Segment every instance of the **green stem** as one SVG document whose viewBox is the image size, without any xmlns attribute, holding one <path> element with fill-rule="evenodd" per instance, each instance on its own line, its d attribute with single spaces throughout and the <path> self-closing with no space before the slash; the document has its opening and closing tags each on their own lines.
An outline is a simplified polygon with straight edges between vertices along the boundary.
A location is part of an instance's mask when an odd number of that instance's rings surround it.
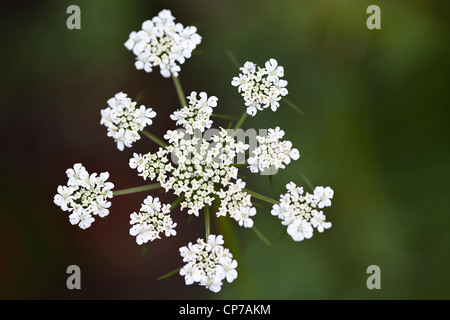
<svg viewBox="0 0 450 320">
<path fill-rule="evenodd" d="M 233 120 L 237 120 L 237 117 L 223 114 L 212 114 L 211 117 L 220 118 L 218 119 Z"/>
<path fill-rule="evenodd" d="M 176 77 L 172 75 L 172 79 L 176 89 L 177 94 L 181 104 L 181 107 L 187 106 L 187 102 L 180 82 L 178 77 Z"/>
<path fill-rule="evenodd" d="M 168 273 L 157 278 L 157 280 L 160 280 L 168 278 L 176 273 L 180 271 L 181 267 L 180 267 L 178 268 L 177 268 L 169 272 Z"/>
<path fill-rule="evenodd" d="M 271 246 L 271 242 L 267 239 L 268 238 L 264 236 L 261 231 L 254 226 L 252 228 L 258 237 L 265 243 L 267 244 L 265 245 Z"/>
<path fill-rule="evenodd" d="M 253 197 L 266 202 L 273 204 L 279 204 L 279 201 L 275 200 L 260 194 L 245 188 L 242 190 L 246 192 L 249 194 Z"/>
<path fill-rule="evenodd" d="M 241 68 L 240 67 L 240 65 L 234 55 L 231 50 L 227 49 L 226 48 L 226 53 L 231 62 L 232 62 L 237 69 Z"/>
<path fill-rule="evenodd" d="M 167 146 L 163 141 L 151 133 L 145 130 L 142 130 L 141 133 L 145 135 L 148 138 L 160 146 L 164 148 L 168 147 Z"/>
<path fill-rule="evenodd" d="M 205 240 L 207 241 L 208 238 L 210 234 L 210 214 L 209 205 L 206 205 L 205 208 L 204 212 L 205 214 L 205 226 L 206 236 Z"/>
<path fill-rule="evenodd" d="M 171 211 L 177 207 L 184 199 L 184 195 L 182 196 L 181 196 L 176 200 L 173 202 L 170 208 L 170 212 Z"/>
<path fill-rule="evenodd" d="M 282 101 L 283 101 L 294 110 L 300 114 L 301 116 L 305 117 L 305 113 L 296 105 L 292 102 L 286 98 L 283 98 Z"/>
<path fill-rule="evenodd" d="M 153 184 L 142 186 L 125 189 L 114 191 L 113 192 L 113 196 L 117 196 L 122 195 L 134 193 L 146 191 L 160 188 L 161 187 L 160 183 L 157 183 Z"/>
<path fill-rule="evenodd" d="M 247 117 L 248 115 L 247 111 L 244 111 L 244 112 L 236 124 L 234 128 L 235 130 L 241 127 L 243 123 Z"/>
<path fill-rule="evenodd" d="M 297 170 L 297 172 L 306 183 L 311 189 L 312 190 L 314 190 L 314 187 L 310 181 L 306 176 L 306 175 L 302 173 L 303 172 Z"/>
</svg>

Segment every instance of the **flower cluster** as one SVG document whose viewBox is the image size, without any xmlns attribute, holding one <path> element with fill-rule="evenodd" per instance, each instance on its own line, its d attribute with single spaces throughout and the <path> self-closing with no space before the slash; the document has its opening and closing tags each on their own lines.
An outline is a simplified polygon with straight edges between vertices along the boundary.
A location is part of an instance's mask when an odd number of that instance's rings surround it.
<svg viewBox="0 0 450 320">
<path fill-rule="evenodd" d="M 208 98 L 206 94 L 200 94 L 201 102 L 191 103 L 191 107 L 196 106 L 195 112 L 190 112 L 187 107 L 173 113 L 172 119 L 183 126 L 185 130 L 168 130 L 164 137 L 170 144 L 165 148 L 161 148 L 155 153 L 148 153 L 143 155 L 135 153 L 129 162 L 130 167 L 137 170 L 140 176 L 144 178 L 156 179 L 166 191 L 173 189 L 173 193 L 179 196 L 183 195 L 185 199 L 181 203 L 181 209 L 188 208 L 188 214 L 199 215 L 199 210 L 212 204 L 217 195 L 221 200 L 221 206 L 216 215 L 222 216 L 228 214 L 242 226 L 251 227 L 253 223 L 250 217 L 256 214 L 256 209 L 252 207 L 250 196 L 243 190 L 245 183 L 237 178 L 238 170 L 234 165 L 237 154 L 245 152 L 249 146 L 241 141 L 237 142 L 233 136 L 229 134 L 227 130 L 222 128 L 207 141 L 204 137 L 187 135 L 195 129 L 202 129 L 203 125 L 194 125 L 200 118 L 210 125 L 209 118 L 211 108 L 216 105 L 217 98 L 213 97 Z M 196 94 L 192 93 L 190 97 L 194 100 Z M 169 160 L 169 154 L 173 160 L 174 166 Z"/>
<path fill-rule="evenodd" d="M 236 87 L 243 97 L 247 108 L 247 113 L 252 116 L 255 116 L 257 112 L 270 107 L 272 111 L 276 111 L 280 105 L 279 102 L 282 96 L 286 96 L 289 92 L 286 88 L 287 84 L 286 80 L 281 79 L 284 75 L 284 68 L 278 65 L 278 62 L 273 58 L 265 63 L 265 68 L 258 67 L 252 62 L 247 61 L 240 69 L 242 72 L 238 77 L 234 77 L 231 84 Z"/>
<path fill-rule="evenodd" d="M 147 126 L 152 124 L 152 118 L 156 117 L 156 112 L 151 108 L 147 108 L 142 105 L 138 108 L 136 108 L 136 102 L 133 102 L 124 92 L 119 92 L 107 101 L 109 107 L 101 110 L 101 124 L 107 127 L 107 136 L 112 137 L 115 141 L 119 150 L 123 151 L 125 146 L 127 147 L 131 147 L 132 143 L 140 139 L 139 131 L 141 131 Z"/>
<path fill-rule="evenodd" d="M 315 228 L 322 233 L 324 229 L 328 229 L 332 226 L 331 222 L 325 221 L 326 217 L 320 209 L 327 206 L 331 206 L 331 202 L 334 192 L 330 187 L 315 187 L 314 194 L 304 193 L 303 187 L 297 187 L 292 181 L 286 185 L 288 192 L 280 197 L 280 203 L 276 204 L 272 207 L 271 214 L 282 220 L 282 224 L 287 226 L 287 233 L 296 241 L 300 241 L 311 238 L 313 234 L 313 228 Z"/>
<path fill-rule="evenodd" d="M 165 233 L 166 237 L 168 237 L 176 234 L 175 228 L 177 224 L 173 222 L 173 221 L 169 214 L 170 212 L 170 204 L 161 204 L 159 198 L 150 196 L 148 196 L 144 200 L 139 213 L 134 212 L 130 216 L 130 223 L 132 226 L 129 232 L 131 236 L 136 236 L 136 242 L 140 245 L 156 239 L 160 239 L 160 233 Z"/>
<path fill-rule="evenodd" d="M 107 199 L 113 197 L 112 190 L 114 187 L 113 183 L 107 181 L 110 173 L 104 172 L 99 175 L 96 173 L 89 174 L 85 168 L 81 163 L 76 163 L 73 168 L 66 169 L 66 173 L 68 180 L 66 186 L 58 186 L 57 193 L 54 197 L 54 203 L 60 207 L 64 211 L 72 212 L 69 217 L 71 225 L 77 225 L 82 229 L 89 228 L 95 220 L 93 215 L 97 215 L 102 218 L 108 215 L 111 204 Z"/>
<path fill-rule="evenodd" d="M 199 238 L 196 244 L 191 243 L 179 249 L 181 257 L 186 264 L 180 270 L 180 275 L 184 276 L 186 285 L 190 285 L 196 282 L 210 290 L 216 293 L 220 291 L 224 278 L 230 283 L 237 278 L 237 271 L 235 270 L 237 266 L 237 261 L 233 259 L 233 256 L 228 249 L 223 247 L 223 236 L 209 235 L 207 242 Z"/>
<path fill-rule="evenodd" d="M 220 200 L 220 205 L 217 212 L 217 216 L 224 216 L 228 213 L 230 217 L 237 221 L 240 226 L 244 226 L 245 228 L 249 228 L 253 227 L 253 223 L 252 216 L 256 215 L 256 209 L 252 206 L 251 197 L 247 192 L 243 191 L 246 184 L 241 179 L 237 179 L 235 183 L 229 184 L 228 188 L 222 188 L 218 193 Z"/>
<path fill-rule="evenodd" d="M 213 112 L 213 108 L 217 106 L 217 97 L 214 96 L 208 97 L 205 92 L 200 92 L 197 98 L 197 92 L 193 91 L 188 97 L 189 105 L 184 107 L 179 110 L 175 111 L 170 117 L 172 120 L 176 121 L 176 125 L 180 125 L 183 126 L 188 134 L 194 134 L 194 130 L 199 130 L 203 132 L 207 129 L 211 128 L 213 121 L 209 119 Z"/>
<path fill-rule="evenodd" d="M 125 47 L 136 55 L 136 60 L 135 65 L 138 70 L 144 70 L 147 72 L 152 72 L 153 68 L 159 66 L 161 75 L 167 78 L 172 75 L 177 77 L 180 70 L 180 65 L 184 63 L 186 59 L 191 57 L 192 51 L 201 43 L 201 36 L 197 34 L 197 29 L 193 26 L 185 27 L 180 23 L 175 23 L 172 14 L 170 10 L 161 10 L 158 15 L 142 23 L 142 30 L 130 32 L 129 39 L 124 43 Z"/>
<path fill-rule="evenodd" d="M 286 133 L 278 127 L 274 129 L 268 129 L 268 133 L 267 136 L 257 136 L 258 146 L 252 152 L 253 156 L 248 158 L 247 162 L 248 162 L 250 171 L 254 173 L 268 169 L 273 166 L 277 169 L 281 168 L 285 169 L 285 165 L 289 164 L 291 160 L 297 160 L 300 156 L 299 152 L 296 148 L 292 148 L 292 144 L 289 140 L 280 141 Z"/>
</svg>

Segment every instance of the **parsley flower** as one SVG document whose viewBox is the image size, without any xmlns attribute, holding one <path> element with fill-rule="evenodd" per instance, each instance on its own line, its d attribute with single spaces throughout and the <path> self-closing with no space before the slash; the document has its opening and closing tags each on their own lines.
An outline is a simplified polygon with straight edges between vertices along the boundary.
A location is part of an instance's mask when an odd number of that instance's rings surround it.
<svg viewBox="0 0 450 320">
<path fill-rule="evenodd" d="M 231 83 L 233 86 L 238 87 L 238 92 L 241 93 L 247 107 L 247 113 L 252 116 L 255 116 L 257 112 L 270 107 L 272 111 L 276 111 L 280 105 L 279 102 L 282 96 L 286 96 L 289 92 L 286 88 L 287 84 L 286 80 L 281 79 L 284 75 L 284 68 L 278 65 L 278 62 L 273 58 L 266 62 L 264 68 L 258 67 L 252 62 L 247 61 L 244 66 L 240 68 L 241 72 L 237 77 L 234 77 Z"/>
<path fill-rule="evenodd" d="M 280 142 L 280 139 L 284 137 L 285 132 L 278 127 L 274 129 L 268 129 L 268 136 L 257 136 L 258 145 L 252 152 L 253 156 L 249 157 L 247 161 L 249 165 L 249 168 L 252 173 L 262 172 L 267 169 L 273 166 L 277 169 L 281 168 L 285 169 L 285 165 L 289 164 L 291 160 L 297 160 L 300 156 L 299 152 L 296 148 L 292 148 L 292 142 L 285 140 Z"/>
<path fill-rule="evenodd" d="M 237 265 L 237 261 L 233 259 L 233 256 L 228 249 L 223 247 L 224 242 L 222 235 L 209 235 L 207 242 L 199 238 L 196 244 L 191 243 L 179 249 L 181 257 L 186 264 L 180 270 L 180 275 L 184 277 L 186 285 L 190 285 L 194 283 L 199 283 L 199 285 L 204 286 L 211 291 L 216 293 L 220 291 L 225 278 L 229 284 L 236 279 L 238 275 L 236 269 Z"/>
<path fill-rule="evenodd" d="M 82 229 L 88 229 L 95 220 L 93 216 L 97 215 L 102 218 L 108 215 L 111 202 L 107 200 L 113 196 L 112 190 L 115 184 L 107 181 L 110 173 L 104 172 L 99 175 L 96 173 L 89 174 L 85 168 L 81 163 L 76 163 L 73 167 L 66 170 L 66 174 L 68 179 L 66 186 L 58 186 L 57 193 L 54 197 L 54 203 L 64 211 L 70 212 L 69 218 L 71 225 L 77 225 Z"/>
<path fill-rule="evenodd" d="M 139 70 L 143 70 L 146 72 L 152 72 L 153 68 L 159 66 L 161 75 L 166 78 L 172 75 L 176 77 L 181 69 L 180 65 L 184 63 L 186 59 L 190 58 L 193 50 L 201 43 L 201 36 L 197 34 L 197 29 L 193 26 L 184 27 L 181 23 L 175 23 L 175 17 L 172 16 L 171 11 L 166 9 L 159 12 L 158 15 L 149 20 L 143 22 L 141 30 L 131 32 L 128 39 L 124 44 L 126 48 L 134 53 L 136 57 L 135 67 Z"/>
<path fill-rule="evenodd" d="M 117 148 L 121 151 L 123 151 L 125 147 L 131 147 L 132 143 L 140 139 L 139 131 L 141 131 L 147 126 L 152 124 L 152 118 L 156 117 L 156 112 L 151 108 L 147 108 L 142 105 L 138 108 L 136 108 L 136 102 L 133 102 L 124 92 L 120 92 L 107 101 L 109 107 L 101 110 L 101 124 L 107 128 L 107 136 L 112 137 L 117 144 Z"/>
<path fill-rule="evenodd" d="M 291 236 L 294 241 L 299 241 L 312 238 L 314 229 L 321 233 L 332 226 L 331 222 L 327 222 L 324 213 L 318 209 L 323 208 L 322 204 L 323 198 L 316 196 L 316 194 L 322 196 L 322 191 L 326 189 L 328 195 L 332 192 L 332 188 L 315 187 L 314 194 L 304 193 L 303 187 L 297 187 L 292 181 L 286 185 L 288 192 L 285 194 L 280 196 L 280 203 L 276 204 L 272 207 L 271 214 L 278 217 L 282 222 L 282 224 L 287 226 L 287 233 Z M 325 199 L 329 201 L 329 197 Z M 330 201 L 328 205 L 332 205 Z"/>
<path fill-rule="evenodd" d="M 140 245 L 156 239 L 160 239 L 160 234 L 164 233 L 166 237 L 176 235 L 175 228 L 177 224 L 173 222 L 169 214 L 170 210 L 170 204 L 161 204 L 159 198 L 150 196 L 143 200 L 139 213 L 134 212 L 130 216 L 130 223 L 132 226 L 129 231 L 130 235 L 136 236 L 136 242 Z"/>
</svg>

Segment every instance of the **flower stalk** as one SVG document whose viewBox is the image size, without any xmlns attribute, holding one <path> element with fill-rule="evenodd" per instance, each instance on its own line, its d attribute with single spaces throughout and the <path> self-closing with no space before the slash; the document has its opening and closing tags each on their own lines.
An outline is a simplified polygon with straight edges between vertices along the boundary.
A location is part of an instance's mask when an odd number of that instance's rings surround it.
<svg viewBox="0 0 450 320">
<path fill-rule="evenodd" d="M 172 75 L 172 79 L 178 96 L 179 100 L 181 104 L 181 107 L 187 106 L 187 103 L 185 95 L 178 77 L 176 77 Z"/>
<path fill-rule="evenodd" d="M 135 187 L 119 190 L 113 191 L 113 196 L 116 196 L 130 194 L 146 191 L 151 190 L 158 189 L 161 187 L 160 183 L 154 183 L 156 184 L 152 184 L 143 186 Z"/>
<path fill-rule="evenodd" d="M 160 139 L 148 131 L 146 130 L 142 130 L 141 133 L 154 142 L 160 146 L 164 148 L 168 147 L 167 146 L 167 144 L 165 143 Z"/>
</svg>

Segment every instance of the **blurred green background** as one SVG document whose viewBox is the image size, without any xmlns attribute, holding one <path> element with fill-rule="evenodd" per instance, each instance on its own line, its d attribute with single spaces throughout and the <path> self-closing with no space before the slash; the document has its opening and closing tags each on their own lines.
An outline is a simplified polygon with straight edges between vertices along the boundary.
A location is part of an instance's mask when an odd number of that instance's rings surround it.
<svg viewBox="0 0 450 320">
<path fill-rule="evenodd" d="M 1 108 L 0 127 L 3 144 L 0 160 L 0 299 L 450 299 L 450 233 L 448 124 L 450 100 L 449 26 L 450 6 L 447 0 L 411 0 L 397 1 L 375 0 L 268 0 L 110 1 L 30 1 L 5 1 L 1 8 L 0 101 Z M 218 112 L 239 116 L 244 111 L 243 100 L 229 82 L 238 73 L 225 53 L 230 49 L 241 63 L 249 60 L 261 65 L 273 56 L 284 68 L 289 91 L 288 97 L 305 112 L 302 118 L 285 104 L 275 113 L 267 110 L 246 121 L 244 128 L 266 128 L 280 126 L 301 153 L 301 158 L 273 177 L 273 187 L 266 176 L 251 176 L 244 170 L 249 188 L 274 198 L 285 192 L 285 184 L 290 181 L 307 186 L 297 171 L 303 172 L 314 185 L 330 185 L 335 191 L 333 206 L 325 212 L 334 227 L 299 244 L 283 233 L 284 228 L 276 217 L 270 216 L 270 205 L 259 209 L 254 223 L 273 243 L 269 247 L 251 231 L 232 224 L 224 239 L 239 261 L 239 277 L 231 284 L 225 284 L 218 295 L 197 286 L 186 286 L 179 275 L 163 280 L 155 279 L 181 265 L 178 248 L 204 235 L 203 218 L 187 222 L 185 212 L 172 214 L 178 224 L 178 237 L 165 238 L 151 244 L 145 257 L 140 258 L 140 248 L 129 234 L 129 214 L 138 209 L 145 193 L 114 198 L 110 215 L 84 231 L 69 224 L 68 217 L 52 203 L 57 186 L 66 182 L 64 171 L 76 162 L 82 162 L 89 172 L 109 171 L 117 189 L 141 185 L 143 181 L 127 165 L 132 153 L 156 150 L 155 146 L 144 138 L 131 149 L 119 152 L 100 124 L 100 110 L 116 92 L 123 91 L 133 98 L 143 92 L 142 103 L 155 109 L 158 115 L 151 129 L 158 137 L 175 124 L 168 117 L 179 105 L 172 81 L 161 77 L 158 72 L 147 74 L 134 68 L 134 55 L 123 46 L 130 32 L 139 29 L 142 22 L 155 16 L 162 9 L 169 9 L 182 25 L 196 25 L 203 41 L 183 67 L 180 76 L 185 92 L 204 91 L 219 98 Z M 81 30 L 68 30 L 66 9 L 71 3 L 81 7 Z M 371 3 L 381 7 L 381 30 L 368 30 L 366 9 Z M 81 290 L 68 290 L 66 268 L 73 263 L 81 268 Z M 381 290 L 369 290 L 366 286 L 368 265 L 378 265 L 381 269 Z M 214 219 L 213 232 L 221 231 L 222 219 Z M 169 201 L 169 195 L 154 193 Z"/>
</svg>

